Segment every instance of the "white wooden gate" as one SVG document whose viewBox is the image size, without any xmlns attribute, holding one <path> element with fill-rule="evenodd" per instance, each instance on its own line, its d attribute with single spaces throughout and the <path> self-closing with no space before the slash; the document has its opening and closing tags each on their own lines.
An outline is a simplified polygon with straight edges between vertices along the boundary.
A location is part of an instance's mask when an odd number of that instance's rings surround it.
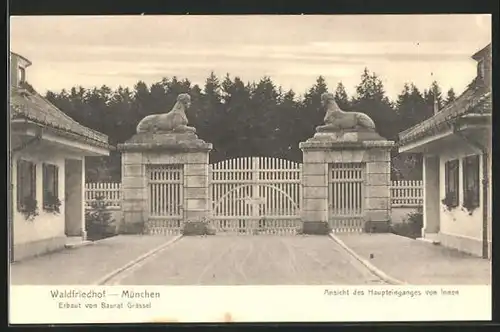
<svg viewBox="0 0 500 332">
<path fill-rule="evenodd" d="M 329 165 L 329 222 L 331 227 L 334 232 L 362 232 L 364 227 L 365 178 L 365 163 L 333 163 Z"/>
<path fill-rule="evenodd" d="M 263 157 L 243 157 L 219 162 L 211 165 L 211 181 L 210 190 L 212 205 L 212 225 L 219 234 L 224 233 L 251 234 L 290 234 L 295 232 L 300 224 L 301 186 L 301 164 L 283 159 Z"/>
<path fill-rule="evenodd" d="M 146 232 L 149 234 L 178 234 L 181 232 L 182 222 L 184 216 L 183 207 L 183 165 L 151 165 L 147 167 L 149 216 L 146 225 Z"/>
</svg>

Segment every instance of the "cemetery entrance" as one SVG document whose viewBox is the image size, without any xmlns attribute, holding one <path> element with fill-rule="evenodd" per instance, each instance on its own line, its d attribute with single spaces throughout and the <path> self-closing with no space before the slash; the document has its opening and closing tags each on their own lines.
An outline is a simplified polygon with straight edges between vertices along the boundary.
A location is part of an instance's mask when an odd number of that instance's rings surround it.
<svg viewBox="0 0 500 332">
<path fill-rule="evenodd" d="M 218 162 L 210 165 L 211 222 L 217 233 L 222 234 L 226 233 L 247 235 L 266 234 L 294 234 L 301 223 L 300 209 L 302 192 L 301 177 L 301 164 L 291 161 L 277 158 L 261 157 L 242 157 Z"/>
</svg>

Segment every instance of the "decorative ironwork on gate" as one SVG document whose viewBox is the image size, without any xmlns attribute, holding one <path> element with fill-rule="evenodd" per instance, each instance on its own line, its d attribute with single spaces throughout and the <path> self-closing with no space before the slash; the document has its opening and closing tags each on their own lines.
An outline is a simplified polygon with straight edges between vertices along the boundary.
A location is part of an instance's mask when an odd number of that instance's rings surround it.
<svg viewBox="0 0 500 332">
<path fill-rule="evenodd" d="M 146 225 L 146 231 L 150 234 L 177 234 L 181 232 L 182 222 L 184 215 L 182 203 L 183 199 L 184 183 L 183 178 L 183 165 L 151 165 L 147 167 L 149 216 Z"/>
<path fill-rule="evenodd" d="M 362 232 L 364 225 L 365 179 L 365 163 L 332 163 L 329 167 L 329 222 L 331 227 L 334 232 Z"/>
<path fill-rule="evenodd" d="M 211 165 L 210 191 L 212 204 L 212 225 L 216 230 L 218 234 L 225 232 L 243 234 L 283 234 L 294 233 L 300 224 L 301 192 L 301 164 L 287 160 L 267 157 L 242 157 L 219 162 Z"/>
</svg>

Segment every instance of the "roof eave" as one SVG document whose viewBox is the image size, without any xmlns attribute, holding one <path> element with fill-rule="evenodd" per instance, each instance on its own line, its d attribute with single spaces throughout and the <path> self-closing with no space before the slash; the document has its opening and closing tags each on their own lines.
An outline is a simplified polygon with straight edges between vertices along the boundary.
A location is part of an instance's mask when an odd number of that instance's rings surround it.
<svg viewBox="0 0 500 332">
<path fill-rule="evenodd" d="M 447 122 L 443 122 L 432 128 L 427 130 L 416 133 L 412 135 L 410 134 L 400 138 L 397 146 L 404 146 L 413 143 L 418 140 L 427 137 L 431 136 L 438 135 L 446 131 L 446 129 L 454 128 L 458 124 L 462 125 L 468 123 L 473 125 L 478 124 L 478 121 L 491 121 L 492 113 L 465 113 L 459 117 L 451 119 Z"/>
<path fill-rule="evenodd" d="M 45 98 L 38 94 L 33 94 L 23 89 L 16 89 L 14 92 L 22 91 L 28 94 L 33 96 L 38 97 L 45 103 L 49 105 L 53 108 L 55 112 L 59 112 L 63 116 L 69 119 L 74 122 L 77 127 L 83 128 L 93 134 L 99 137 L 101 139 L 96 139 L 93 137 L 86 135 L 70 130 L 63 128 L 52 123 L 44 123 L 40 122 L 37 118 L 30 117 L 26 112 L 19 110 L 17 114 L 21 117 L 40 124 L 40 125 L 54 128 L 56 129 L 68 131 L 76 135 L 86 138 L 86 139 L 106 144 L 108 144 L 108 136 L 102 133 L 92 129 L 84 126 L 76 121 L 75 121 Z"/>
<path fill-rule="evenodd" d="M 23 56 L 17 53 L 10 51 L 11 54 L 16 56 L 17 57 L 18 57 L 24 61 L 26 62 L 26 67 L 28 67 L 32 65 L 32 62 L 30 60 Z"/>
<path fill-rule="evenodd" d="M 52 126 L 48 126 L 47 124 L 40 123 L 31 119 L 24 117 L 18 118 L 11 120 L 11 124 L 28 125 L 35 126 L 39 128 L 46 128 L 63 137 L 70 138 L 83 143 L 93 146 L 110 150 L 110 151 L 114 151 L 115 147 L 111 146 L 108 142 L 98 141 L 92 138 L 85 136 L 76 133 Z"/>
<path fill-rule="evenodd" d="M 471 58 L 477 61 L 482 60 L 480 59 L 484 58 L 486 53 L 490 53 L 491 51 L 491 43 L 488 44 L 488 45 L 483 48 L 472 55 Z"/>
</svg>

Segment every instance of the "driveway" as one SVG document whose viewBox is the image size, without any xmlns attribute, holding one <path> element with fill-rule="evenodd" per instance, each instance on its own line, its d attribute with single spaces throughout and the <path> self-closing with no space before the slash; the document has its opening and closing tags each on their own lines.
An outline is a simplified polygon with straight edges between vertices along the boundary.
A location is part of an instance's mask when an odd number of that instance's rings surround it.
<svg viewBox="0 0 500 332">
<path fill-rule="evenodd" d="M 459 251 L 388 233 L 383 234 L 337 234 L 336 237 L 357 254 L 387 274 L 406 283 L 416 285 L 491 285 L 491 261 L 468 255 Z"/>
<path fill-rule="evenodd" d="M 384 284 L 381 280 L 375 276 L 337 244 L 327 236 L 233 236 L 185 237 L 171 246 L 117 276 L 108 284 L 117 285 L 275 285 L 279 284 L 310 285 L 328 284 L 333 285 L 369 285 Z"/>
<path fill-rule="evenodd" d="M 122 235 L 98 241 L 89 246 L 73 249 L 68 249 L 23 261 L 10 264 L 10 284 L 15 285 L 91 285 L 97 280 L 163 244 L 173 239 L 173 237 L 161 236 Z"/>
</svg>

